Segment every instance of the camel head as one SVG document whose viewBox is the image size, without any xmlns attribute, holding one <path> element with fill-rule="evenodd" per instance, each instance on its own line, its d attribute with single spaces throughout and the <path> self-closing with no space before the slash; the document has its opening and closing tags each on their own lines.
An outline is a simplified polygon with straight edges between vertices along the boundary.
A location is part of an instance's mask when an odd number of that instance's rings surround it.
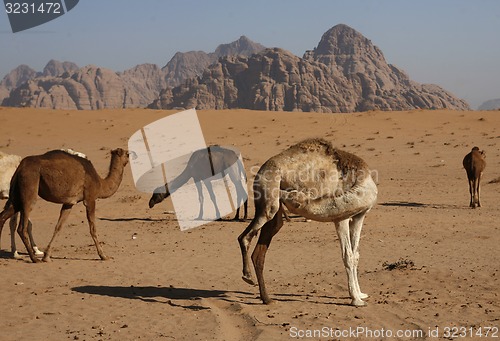
<svg viewBox="0 0 500 341">
<path fill-rule="evenodd" d="M 479 147 L 476 146 L 472 148 L 471 152 L 476 152 L 480 154 L 483 159 L 485 159 L 486 158 L 486 154 L 484 150 L 480 150 Z"/>
<path fill-rule="evenodd" d="M 115 158 L 121 161 L 121 165 L 124 167 L 128 164 L 129 158 L 129 152 L 120 148 L 118 148 L 111 151 L 111 153 L 112 159 L 116 159 Z"/>
<path fill-rule="evenodd" d="M 155 189 L 149 201 L 149 208 L 152 208 L 157 204 L 161 202 L 170 195 L 170 194 L 166 185 L 159 187 Z"/>
</svg>

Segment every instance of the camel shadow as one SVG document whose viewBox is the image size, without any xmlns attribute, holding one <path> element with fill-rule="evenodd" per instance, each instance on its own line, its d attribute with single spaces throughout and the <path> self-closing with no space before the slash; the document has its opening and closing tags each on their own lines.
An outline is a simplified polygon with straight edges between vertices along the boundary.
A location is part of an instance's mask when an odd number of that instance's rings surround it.
<svg viewBox="0 0 500 341">
<path fill-rule="evenodd" d="M 464 206 L 447 204 L 437 204 L 421 203 L 417 202 L 397 201 L 389 201 L 391 202 L 386 202 L 378 204 L 381 206 L 394 207 L 402 207 L 423 208 L 445 209 L 460 209 L 464 208 Z"/>
<path fill-rule="evenodd" d="M 396 201 L 395 201 L 390 201 L 392 202 L 388 202 L 380 203 L 381 206 L 400 207 L 426 207 L 430 206 L 427 204 L 416 202 Z"/>
<path fill-rule="evenodd" d="M 279 293 L 277 294 L 273 294 L 273 300 L 281 302 L 301 302 L 315 304 L 321 304 L 341 306 L 352 306 L 348 303 L 350 299 L 349 297 L 330 296 L 326 295 L 306 294 L 299 294 Z M 340 302 L 341 300 L 346 302 Z"/>
<path fill-rule="evenodd" d="M 251 293 L 237 291 L 233 292 L 221 290 L 212 290 L 184 288 L 166 287 L 140 286 L 96 286 L 89 285 L 70 288 L 72 291 L 82 293 L 120 298 L 133 299 L 137 299 L 145 302 L 160 303 L 165 303 L 175 307 L 179 307 L 192 310 L 206 310 L 211 308 L 196 303 L 184 305 L 174 301 L 191 301 L 196 302 L 203 298 L 217 298 L 234 303 L 241 303 L 241 302 L 231 299 L 228 294 L 240 294 L 246 296 L 251 296 Z"/>
<path fill-rule="evenodd" d="M 139 221 L 154 222 L 158 222 L 169 221 L 172 219 L 166 218 L 151 218 L 133 217 L 113 218 L 100 217 L 99 220 L 113 222 Z"/>
</svg>

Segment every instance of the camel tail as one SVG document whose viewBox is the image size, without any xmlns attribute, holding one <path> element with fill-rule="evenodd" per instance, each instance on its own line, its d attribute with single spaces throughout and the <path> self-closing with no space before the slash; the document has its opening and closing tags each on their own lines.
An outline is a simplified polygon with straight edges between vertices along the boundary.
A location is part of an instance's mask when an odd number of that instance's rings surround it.
<svg viewBox="0 0 500 341">
<path fill-rule="evenodd" d="M 18 170 L 17 168 L 14 174 L 11 179 L 10 184 L 9 193 L 9 197 L 7 201 L 4 206 L 4 210 L 11 206 L 11 204 L 14 208 L 16 212 L 20 210 L 19 192 L 18 177 Z"/>
</svg>

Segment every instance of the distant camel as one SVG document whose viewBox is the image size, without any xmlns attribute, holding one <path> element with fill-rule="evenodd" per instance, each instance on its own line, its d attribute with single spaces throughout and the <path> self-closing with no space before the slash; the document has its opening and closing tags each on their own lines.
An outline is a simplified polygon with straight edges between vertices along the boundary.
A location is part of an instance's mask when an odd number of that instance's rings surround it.
<svg viewBox="0 0 500 341">
<path fill-rule="evenodd" d="M 366 214 L 376 202 L 377 194 L 377 187 L 371 176 L 368 166 L 361 158 L 347 152 L 336 149 L 328 142 L 322 139 L 309 139 L 295 145 L 268 160 L 257 173 L 254 184 L 255 210 L 255 217 L 238 239 L 242 253 L 243 267 L 243 280 L 254 285 L 249 265 L 248 249 L 252 239 L 261 230 L 257 244 L 251 256 L 257 277 L 262 301 L 267 305 L 272 302 L 266 291 L 263 273 L 265 256 L 272 239 L 283 225 L 282 202 L 291 212 L 312 220 L 323 222 L 331 222 L 335 224 L 340 243 L 342 256 L 348 279 L 348 287 L 352 305 L 361 306 L 366 304 L 362 299 L 369 296 L 362 293 L 359 286 L 357 272 L 359 257 L 358 249 L 362 225 Z"/>
<path fill-rule="evenodd" d="M 10 154 L 4 153 L 0 151 L 0 199 L 9 199 L 10 183 L 11 179 L 21 160 L 21 156 Z M 11 245 L 11 251 L 14 258 L 18 259 L 20 256 L 17 250 L 15 239 L 15 231 L 17 224 L 18 213 L 16 214 L 9 220 L 10 229 Z M 29 220 L 28 233 L 30 240 L 32 246 L 36 255 L 40 257 L 44 255 L 37 247 L 32 235 L 32 224 Z"/>
<path fill-rule="evenodd" d="M 485 160 L 486 156 L 484 150 L 480 151 L 476 146 L 472 148 L 471 152 L 466 155 L 463 160 L 463 166 L 466 171 L 468 179 L 470 196 L 470 207 L 475 209 L 476 205 L 481 208 L 480 197 L 480 183 L 482 174 L 486 166 L 486 162 Z"/>
<path fill-rule="evenodd" d="M 128 153 L 122 149 L 116 149 L 111 152 L 111 160 L 108 175 L 103 179 L 99 176 L 91 162 L 87 159 L 62 150 L 53 150 L 42 155 L 30 156 L 23 159 L 12 178 L 10 196 L 3 210 L 0 214 L 0 233 L 6 220 L 13 216 L 16 212 L 21 212 L 21 217 L 18 232 L 25 245 L 30 257 L 33 262 L 39 262 L 35 255 L 28 239 L 27 231 L 29 216 L 38 196 L 47 201 L 62 204 L 61 212 L 52 237 L 48 245 L 43 258 L 46 262 L 50 261 L 51 246 L 72 208 L 78 202 L 83 201 L 86 208 L 90 232 L 96 246 L 98 254 L 102 260 L 107 259 L 102 250 L 97 237 L 95 225 L 95 203 L 97 198 L 108 198 L 116 192 L 122 180 L 124 168 L 128 161 Z"/>
<path fill-rule="evenodd" d="M 236 187 L 237 199 L 237 210 L 233 220 L 239 219 L 240 206 L 244 204 L 244 215 L 243 220 L 247 220 L 247 199 L 243 199 L 242 194 L 246 192 L 241 183 L 241 177 L 247 178 L 243 165 L 240 161 L 238 155 L 232 150 L 217 145 L 213 145 L 205 149 L 201 149 L 193 152 L 183 172 L 170 182 L 170 187 L 167 183 L 155 189 L 149 202 L 150 209 L 162 201 L 185 184 L 193 177 L 197 189 L 200 208 L 197 219 L 203 219 L 203 203 L 204 199 L 201 181 L 205 184 L 215 208 L 216 216 L 220 218 L 220 214 L 210 179 L 216 174 L 220 173 L 224 176 L 226 172 Z M 237 166 L 238 172 L 235 171 L 234 165 Z M 210 164 L 210 169 L 206 169 L 208 164 Z"/>
</svg>

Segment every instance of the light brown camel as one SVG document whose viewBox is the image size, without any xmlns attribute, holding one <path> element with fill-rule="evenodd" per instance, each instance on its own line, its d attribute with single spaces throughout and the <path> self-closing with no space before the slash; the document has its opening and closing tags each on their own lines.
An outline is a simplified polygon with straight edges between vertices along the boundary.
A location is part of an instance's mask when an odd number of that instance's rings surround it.
<svg viewBox="0 0 500 341">
<path fill-rule="evenodd" d="M 149 204 L 150 209 L 161 202 L 175 191 L 185 184 L 192 178 L 197 188 L 199 203 L 199 214 L 197 219 L 203 219 L 203 203 L 204 199 L 201 181 L 205 184 L 210 196 L 216 212 L 216 216 L 220 218 L 220 213 L 217 204 L 216 198 L 210 180 L 210 178 L 219 173 L 227 173 L 236 188 L 237 198 L 237 209 L 233 220 L 239 219 L 240 206 L 244 204 L 244 215 L 243 220 L 247 220 L 247 199 L 243 199 L 246 192 L 241 183 L 241 177 L 246 178 L 246 174 L 243 165 L 235 151 L 216 145 L 212 145 L 205 149 L 201 149 L 193 152 L 183 172 L 170 182 L 170 187 L 167 183 L 155 189 L 150 199 Z M 236 164 L 237 168 L 237 173 L 233 165 Z M 206 167 L 210 164 L 210 168 Z"/>
<path fill-rule="evenodd" d="M 238 239 L 241 248 L 243 263 L 243 278 L 247 283 L 254 284 L 249 265 L 248 248 L 253 237 L 261 230 L 257 244 L 252 255 L 252 259 L 257 277 L 261 298 L 265 305 L 272 302 L 266 291 L 263 274 L 265 255 L 273 237 L 283 225 L 282 203 L 293 213 L 315 221 L 334 223 L 340 242 L 342 256 L 347 275 L 349 292 L 352 305 L 359 306 L 366 305 L 362 299 L 369 296 L 361 292 L 358 281 L 357 272 L 359 257 L 358 249 L 362 225 L 366 214 L 376 202 L 377 194 L 377 187 L 371 176 L 368 166 L 361 158 L 347 152 L 336 149 L 328 142 L 322 139 L 310 139 L 301 142 L 273 157 L 263 164 L 256 176 L 254 184 L 255 208 L 255 217 Z"/>
<path fill-rule="evenodd" d="M 471 152 L 466 155 L 463 160 L 463 166 L 466 171 L 468 179 L 470 196 L 470 207 L 475 209 L 476 205 L 481 208 L 480 197 L 480 183 L 482 174 L 486 166 L 486 162 L 485 160 L 486 156 L 484 150 L 480 151 L 476 146 L 472 148 Z"/>
<path fill-rule="evenodd" d="M 95 204 L 97 198 L 108 198 L 116 192 L 122 180 L 124 168 L 128 161 L 128 153 L 122 149 L 116 149 L 111 152 L 111 159 L 109 171 L 107 177 L 103 179 L 99 176 L 91 162 L 84 158 L 59 150 L 50 151 L 42 155 L 30 156 L 23 159 L 12 178 L 10 196 L 3 210 L 0 214 L 0 233 L 6 220 L 13 216 L 18 211 L 21 215 L 18 232 L 25 245 L 30 257 L 33 262 L 39 262 L 34 253 L 29 241 L 27 231 L 29 216 L 38 196 L 47 201 L 62 204 L 61 212 L 52 237 L 45 251 L 44 261 L 50 261 L 51 245 L 67 218 L 73 206 L 82 200 L 86 208 L 90 232 L 96 246 L 98 254 L 102 260 L 106 259 L 97 237 L 95 225 Z"/>
</svg>

